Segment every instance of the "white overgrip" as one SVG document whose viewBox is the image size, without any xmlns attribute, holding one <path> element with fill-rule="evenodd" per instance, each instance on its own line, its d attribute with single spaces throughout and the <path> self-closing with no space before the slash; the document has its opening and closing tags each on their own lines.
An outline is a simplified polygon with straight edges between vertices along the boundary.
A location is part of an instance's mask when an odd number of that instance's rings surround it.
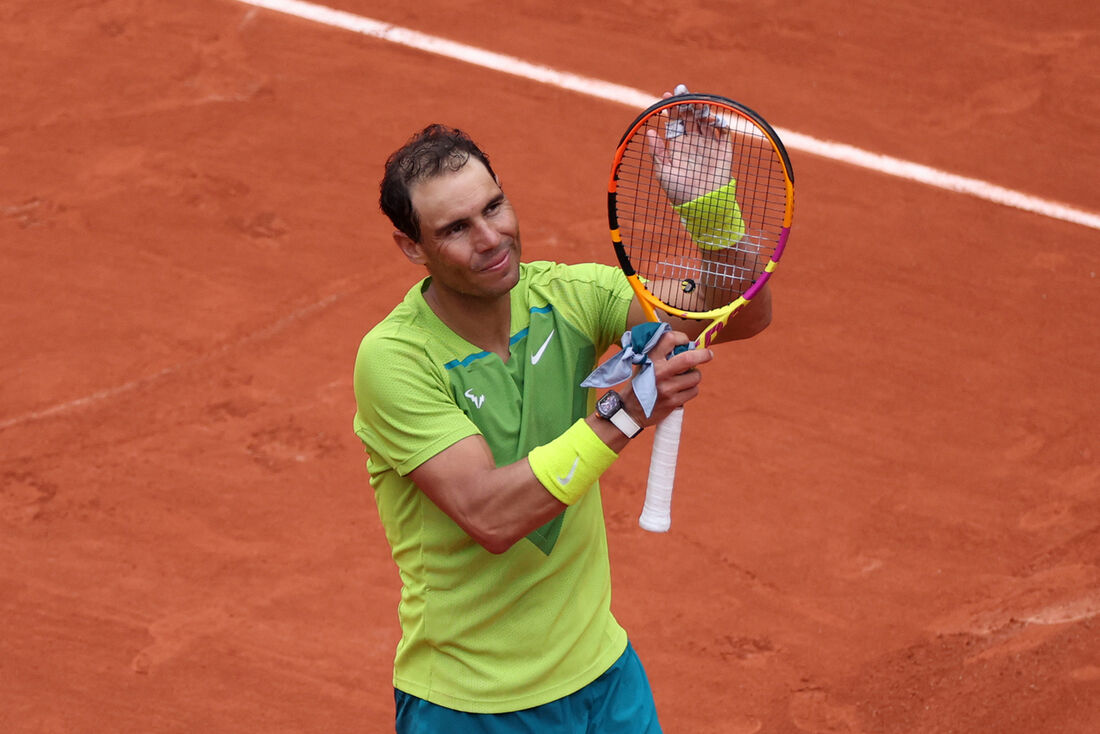
<svg viewBox="0 0 1100 734">
<path fill-rule="evenodd" d="M 667 532 L 671 523 L 670 509 L 676 469 L 684 408 L 675 408 L 656 428 L 654 436 L 649 476 L 643 509 L 639 519 L 639 527 L 652 532 Z"/>
</svg>

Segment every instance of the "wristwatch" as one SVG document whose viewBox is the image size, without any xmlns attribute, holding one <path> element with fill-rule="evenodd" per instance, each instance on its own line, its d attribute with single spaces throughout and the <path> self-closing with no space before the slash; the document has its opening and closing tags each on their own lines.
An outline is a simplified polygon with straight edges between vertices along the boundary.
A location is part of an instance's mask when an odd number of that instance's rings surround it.
<svg viewBox="0 0 1100 734">
<path fill-rule="evenodd" d="M 619 394 L 611 389 L 596 402 L 596 409 L 598 416 L 611 422 L 625 435 L 629 438 L 633 438 L 644 429 L 626 412 Z"/>
</svg>

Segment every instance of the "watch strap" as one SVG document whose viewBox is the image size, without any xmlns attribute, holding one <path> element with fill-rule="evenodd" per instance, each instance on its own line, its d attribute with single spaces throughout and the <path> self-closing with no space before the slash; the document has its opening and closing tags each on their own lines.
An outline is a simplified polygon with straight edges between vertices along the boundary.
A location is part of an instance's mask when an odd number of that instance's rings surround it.
<svg viewBox="0 0 1100 734">
<path fill-rule="evenodd" d="M 621 432 L 629 438 L 633 438 L 641 432 L 643 427 L 634 420 L 624 408 L 621 408 L 608 418 Z"/>
</svg>

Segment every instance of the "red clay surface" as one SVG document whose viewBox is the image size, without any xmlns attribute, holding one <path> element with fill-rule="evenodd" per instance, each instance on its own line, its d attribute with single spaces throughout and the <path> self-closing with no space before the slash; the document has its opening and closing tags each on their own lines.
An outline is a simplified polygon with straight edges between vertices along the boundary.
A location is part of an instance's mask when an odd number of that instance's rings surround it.
<svg viewBox="0 0 1100 734">
<path fill-rule="evenodd" d="M 24 733 L 389 732 L 398 587 L 352 428 L 351 365 L 359 338 L 421 274 L 398 255 L 374 201 L 382 159 L 415 129 L 435 119 L 468 128 L 489 150 L 522 219 L 527 257 L 611 261 L 604 212 L 605 177 L 614 145 L 635 110 L 226 1 L 8 0 L 0 10 L 0 334 L 0 731 Z M 1097 459 L 1100 236 L 1094 231 L 793 152 L 799 198 L 789 253 L 775 283 L 776 322 L 760 339 L 725 348 L 705 373 L 708 398 L 689 407 L 672 533 L 655 537 L 635 527 L 649 446 L 634 446 L 605 478 L 617 612 L 647 665 L 667 732 L 1095 734 L 1100 728 L 1100 472 Z M 1082 0 L 1059 3 L 835 0 L 785 3 L 514 1 L 491 10 L 476 2 L 341 0 L 340 8 L 658 94 L 678 82 L 741 99 L 780 126 L 973 176 L 1097 212 L 1100 163 L 1100 5 Z"/>
</svg>

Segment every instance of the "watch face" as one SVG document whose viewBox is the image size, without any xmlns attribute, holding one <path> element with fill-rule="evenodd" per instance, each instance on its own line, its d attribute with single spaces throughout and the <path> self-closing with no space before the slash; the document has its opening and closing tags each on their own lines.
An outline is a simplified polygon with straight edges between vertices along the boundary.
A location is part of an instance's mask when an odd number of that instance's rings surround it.
<svg viewBox="0 0 1100 734">
<path fill-rule="evenodd" d="M 620 409 L 622 405 L 621 397 L 614 391 L 610 391 L 600 398 L 597 404 L 597 411 L 603 418 L 608 418 Z"/>
</svg>

